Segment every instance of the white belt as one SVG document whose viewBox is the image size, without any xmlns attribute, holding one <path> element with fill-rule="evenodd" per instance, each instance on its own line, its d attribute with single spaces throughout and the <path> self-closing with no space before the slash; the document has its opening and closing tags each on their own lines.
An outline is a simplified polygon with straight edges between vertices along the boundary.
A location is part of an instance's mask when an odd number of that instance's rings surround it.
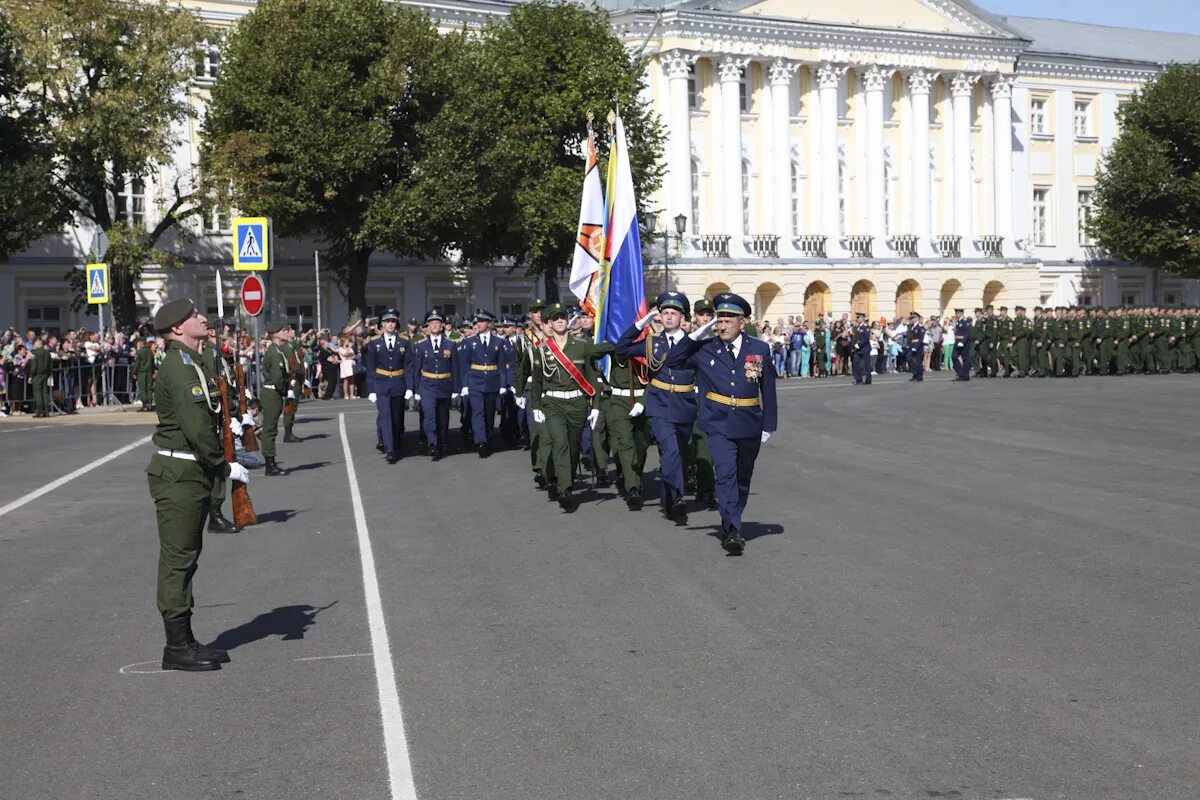
<svg viewBox="0 0 1200 800">
<path fill-rule="evenodd" d="M 583 396 L 585 394 L 580 390 L 573 390 L 571 391 L 549 391 L 543 392 L 546 396 L 557 399 L 575 399 Z"/>
<path fill-rule="evenodd" d="M 613 395 L 624 397 L 640 397 L 645 395 L 645 389 L 624 389 L 615 387 L 611 387 L 611 391 Z"/>
<path fill-rule="evenodd" d="M 156 452 L 161 455 L 174 458 L 196 462 L 198 460 L 195 454 L 188 451 L 176 450 L 163 450 L 161 449 Z"/>
<path fill-rule="evenodd" d="M 265 388 L 276 390 L 276 387 L 273 385 L 264 383 L 263 386 Z"/>
</svg>

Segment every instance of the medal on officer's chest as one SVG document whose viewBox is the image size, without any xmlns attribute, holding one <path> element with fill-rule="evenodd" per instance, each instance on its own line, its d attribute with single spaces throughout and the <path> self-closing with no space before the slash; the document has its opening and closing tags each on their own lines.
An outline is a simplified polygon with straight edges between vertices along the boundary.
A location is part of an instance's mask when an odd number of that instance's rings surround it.
<svg viewBox="0 0 1200 800">
<path fill-rule="evenodd" d="M 744 364 L 745 377 L 749 380 L 754 381 L 761 378 L 763 370 L 763 359 L 761 355 L 747 355 Z"/>
</svg>

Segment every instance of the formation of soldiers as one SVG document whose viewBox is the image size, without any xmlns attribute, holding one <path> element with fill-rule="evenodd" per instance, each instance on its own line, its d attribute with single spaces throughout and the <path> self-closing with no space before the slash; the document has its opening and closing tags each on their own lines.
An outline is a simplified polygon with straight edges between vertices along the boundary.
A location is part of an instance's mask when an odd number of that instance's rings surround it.
<svg viewBox="0 0 1200 800">
<path fill-rule="evenodd" d="M 1200 309 L 1151 306 L 1098 308 L 1072 307 L 1035 307 L 1030 317 L 1023 306 L 1016 306 L 1012 317 L 1004 305 L 996 309 L 990 306 L 975 309 L 974 319 L 965 319 L 962 309 L 956 309 L 955 362 L 959 380 L 968 380 L 972 371 L 976 377 L 1077 377 L 1081 375 L 1107 375 L 1193 373 L 1200 369 Z"/>
</svg>

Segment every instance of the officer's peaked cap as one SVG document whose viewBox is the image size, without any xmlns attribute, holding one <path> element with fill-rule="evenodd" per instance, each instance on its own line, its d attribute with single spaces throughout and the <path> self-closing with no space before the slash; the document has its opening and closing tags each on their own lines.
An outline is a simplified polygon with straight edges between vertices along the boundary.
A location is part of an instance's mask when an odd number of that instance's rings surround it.
<svg viewBox="0 0 1200 800">
<path fill-rule="evenodd" d="M 656 299 L 655 304 L 661 311 L 668 308 L 673 308 L 688 316 L 690 312 L 690 304 L 687 297 L 682 293 L 674 291 L 662 292 Z"/>
<path fill-rule="evenodd" d="M 724 292 L 716 295 L 713 299 L 714 308 L 717 315 L 731 315 L 750 316 L 752 311 L 750 304 L 745 299 L 738 295 L 730 292 Z"/>
<path fill-rule="evenodd" d="M 390 320 L 399 321 L 399 315 L 395 309 L 387 309 L 382 313 L 381 318 L 381 322 Z"/>
<path fill-rule="evenodd" d="M 474 317 L 476 321 L 482 321 L 495 322 L 497 317 L 491 312 L 482 308 L 476 309 Z"/>
<path fill-rule="evenodd" d="M 440 309 L 435 307 L 426 313 L 424 319 L 425 323 L 432 321 L 446 321 Z"/>
</svg>

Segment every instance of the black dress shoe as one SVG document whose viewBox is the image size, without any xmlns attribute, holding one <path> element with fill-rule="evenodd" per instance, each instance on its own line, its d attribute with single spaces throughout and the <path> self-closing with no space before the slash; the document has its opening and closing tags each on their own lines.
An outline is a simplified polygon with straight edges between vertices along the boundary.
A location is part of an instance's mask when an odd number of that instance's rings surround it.
<svg viewBox="0 0 1200 800">
<path fill-rule="evenodd" d="M 736 528 L 731 528 L 726 533 L 722 541 L 722 547 L 728 552 L 732 554 L 739 554 L 743 552 L 745 545 L 745 541 L 740 535 Z"/>
<path fill-rule="evenodd" d="M 546 489 L 549 484 L 548 480 L 542 472 L 534 472 L 534 479 L 535 483 L 539 489 Z"/>
<path fill-rule="evenodd" d="M 214 533 L 234 533 L 242 530 L 225 517 L 218 509 L 210 513 L 208 527 L 208 531 Z"/>
<path fill-rule="evenodd" d="M 300 443 L 302 440 L 294 435 L 293 433 L 286 433 L 283 441 L 286 443 Z"/>
<path fill-rule="evenodd" d="M 377 451 L 382 453 L 385 452 L 385 446 L 381 443 L 377 443 L 375 447 Z"/>
<path fill-rule="evenodd" d="M 547 485 L 548 499 L 551 501 L 555 501 L 559 499 L 560 493 L 559 487 L 557 483 L 551 483 Z"/>
<path fill-rule="evenodd" d="M 476 450 L 480 459 L 487 458 L 490 454 L 490 447 L 485 443 L 476 445 Z"/>
<path fill-rule="evenodd" d="M 399 461 L 399 457 L 393 453 L 388 453 L 385 458 L 385 460 L 389 465 L 397 463 Z"/>
<path fill-rule="evenodd" d="M 573 513 L 579 508 L 579 500 L 572 494 L 570 489 L 562 492 L 558 499 L 558 503 L 565 513 Z"/>
<path fill-rule="evenodd" d="M 630 510 L 640 510 L 643 506 L 643 501 L 640 489 L 633 487 L 626 490 L 625 497 L 627 505 Z"/>
<path fill-rule="evenodd" d="M 714 494 L 710 492 L 697 493 L 697 501 L 705 505 L 710 510 L 717 508 L 717 503 Z"/>
<path fill-rule="evenodd" d="M 608 488 L 612 486 L 612 480 L 606 475 L 601 475 L 597 477 L 596 484 L 597 488 Z"/>
<path fill-rule="evenodd" d="M 667 516 L 671 519 L 677 522 L 687 522 L 687 506 L 685 501 L 682 497 L 678 497 L 668 506 Z"/>
</svg>

